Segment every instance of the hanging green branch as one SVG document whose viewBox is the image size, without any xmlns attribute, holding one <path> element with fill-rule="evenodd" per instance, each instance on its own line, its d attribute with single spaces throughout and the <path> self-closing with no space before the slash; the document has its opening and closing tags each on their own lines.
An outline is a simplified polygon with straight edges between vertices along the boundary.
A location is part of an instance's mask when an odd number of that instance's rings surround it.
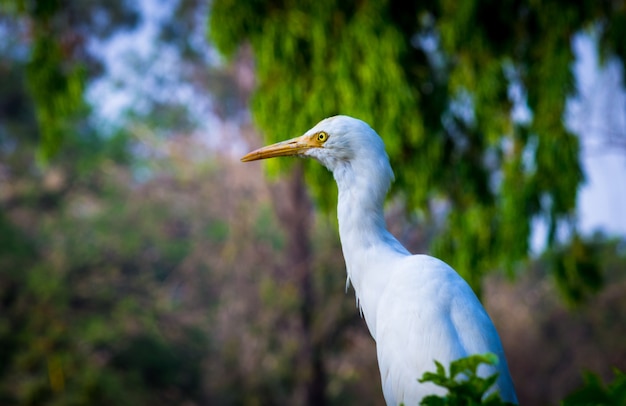
<svg viewBox="0 0 626 406">
<path fill-rule="evenodd" d="M 614 35 L 620 29 L 612 24 L 626 15 L 624 2 L 577 4 L 565 1 L 540 2 L 436 1 L 410 3 L 392 0 L 378 2 L 290 1 L 257 0 L 250 2 L 215 0 L 210 13 L 210 35 L 218 48 L 230 56 L 243 44 L 250 44 L 254 53 L 258 85 L 252 104 L 253 117 L 269 143 L 293 137 L 327 116 L 341 113 L 358 117 L 370 123 L 384 139 L 396 177 L 394 189 L 421 218 L 429 218 L 431 207 L 446 212 L 431 245 L 432 253 L 447 260 L 479 292 L 483 274 L 495 269 L 505 269 L 512 273 L 527 256 L 533 221 L 541 218 L 548 225 L 547 247 L 557 243 L 556 229 L 564 225 L 575 232 L 576 195 L 583 178 L 580 161 L 578 137 L 564 127 L 565 102 L 575 91 L 570 67 L 574 59 L 570 44 L 573 36 L 598 22 L 605 24 L 600 39 L 603 48 L 622 56 L 624 46 Z M 320 207 L 333 210 L 336 192 L 329 176 L 318 165 L 306 169 Z M 528 109 L 528 119 L 515 120 L 513 110 L 516 105 Z M 516 86 L 522 95 L 517 101 L 509 93 Z M 270 162 L 272 172 L 288 160 Z"/>
</svg>

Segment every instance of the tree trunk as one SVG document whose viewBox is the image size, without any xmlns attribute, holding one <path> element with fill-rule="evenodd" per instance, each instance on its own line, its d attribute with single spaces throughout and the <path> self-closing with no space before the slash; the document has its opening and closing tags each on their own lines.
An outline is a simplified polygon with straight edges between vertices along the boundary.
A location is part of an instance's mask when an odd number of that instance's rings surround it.
<svg viewBox="0 0 626 406">
<path fill-rule="evenodd" d="M 312 205 L 306 190 L 303 174 L 302 164 L 296 164 L 287 185 L 285 196 L 275 196 L 278 208 L 280 220 L 287 235 L 287 244 L 285 253 L 287 257 L 286 268 L 290 275 L 288 277 L 296 282 L 301 300 L 299 314 L 302 331 L 302 343 L 299 364 L 307 371 L 305 383 L 306 403 L 312 406 L 326 405 L 326 374 L 323 361 L 323 349 L 319 340 L 314 340 L 313 321 L 313 316 L 316 305 L 312 277 L 310 233 L 312 225 Z"/>
</svg>

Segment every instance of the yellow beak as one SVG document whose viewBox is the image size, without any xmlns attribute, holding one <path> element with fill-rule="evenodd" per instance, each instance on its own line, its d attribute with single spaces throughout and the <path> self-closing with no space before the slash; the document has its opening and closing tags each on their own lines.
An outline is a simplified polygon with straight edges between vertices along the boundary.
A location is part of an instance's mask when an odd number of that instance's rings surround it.
<svg viewBox="0 0 626 406">
<path fill-rule="evenodd" d="M 299 137 L 260 148 L 249 153 L 240 159 L 242 162 L 246 162 L 269 158 L 284 156 L 292 156 L 301 154 L 309 149 L 322 146 L 315 140 L 315 137 L 310 135 L 304 135 Z"/>
</svg>

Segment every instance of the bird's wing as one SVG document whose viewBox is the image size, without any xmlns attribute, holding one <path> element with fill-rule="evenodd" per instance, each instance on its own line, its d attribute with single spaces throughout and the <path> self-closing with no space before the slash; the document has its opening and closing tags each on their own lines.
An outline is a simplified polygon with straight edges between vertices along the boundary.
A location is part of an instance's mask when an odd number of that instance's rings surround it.
<svg viewBox="0 0 626 406">
<path fill-rule="evenodd" d="M 501 394 L 505 400 L 516 401 L 514 391 L 500 340 L 493 324 L 483 307 L 467 283 L 450 267 L 437 259 L 426 256 L 411 256 L 402 260 L 383 294 L 378 307 L 376 335 L 378 359 L 385 399 L 388 405 L 396 405 L 402 402 L 407 405 L 417 405 L 422 397 L 431 394 L 445 394 L 446 390 L 429 383 L 418 383 L 424 372 L 435 370 L 434 360 L 440 361 L 447 369 L 451 361 L 470 355 L 491 352 L 497 355 L 500 361 L 497 370 L 500 374 L 497 384 Z M 485 366 L 478 372 L 487 375 L 496 371 Z"/>
</svg>

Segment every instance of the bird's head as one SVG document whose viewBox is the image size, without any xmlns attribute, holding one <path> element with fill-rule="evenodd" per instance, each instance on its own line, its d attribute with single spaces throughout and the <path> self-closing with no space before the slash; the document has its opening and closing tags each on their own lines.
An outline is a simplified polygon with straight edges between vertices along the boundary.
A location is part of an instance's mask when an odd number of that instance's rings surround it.
<svg viewBox="0 0 626 406">
<path fill-rule="evenodd" d="M 361 120 L 347 116 L 340 115 L 324 119 L 301 136 L 258 149 L 247 154 L 241 160 L 245 162 L 281 156 L 302 156 L 316 159 L 333 172 L 346 166 L 357 167 L 379 167 L 390 179 L 393 177 L 382 139 L 368 124 Z"/>
</svg>

